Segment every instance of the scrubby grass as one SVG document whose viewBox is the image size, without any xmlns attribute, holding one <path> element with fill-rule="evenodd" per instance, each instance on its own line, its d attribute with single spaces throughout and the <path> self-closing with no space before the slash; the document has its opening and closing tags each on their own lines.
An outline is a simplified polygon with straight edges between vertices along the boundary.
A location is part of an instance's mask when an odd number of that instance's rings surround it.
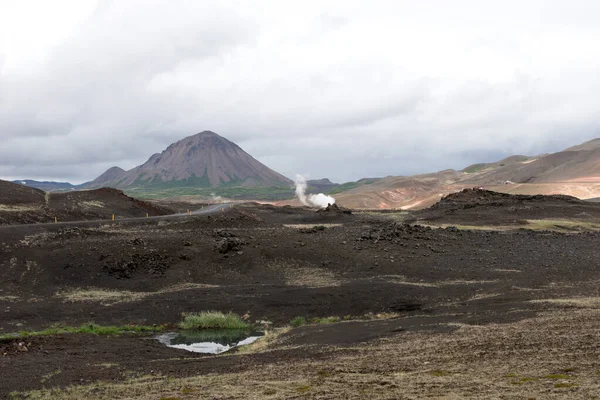
<svg viewBox="0 0 600 400">
<path fill-rule="evenodd" d="M 543 377 L 546 379 L 569 379 L 570 377 L 569 375 L 563 374 L 550 374 Z"/>
<path fill-rule="evenodd" d="M 135 292 L 124 290 L 112 290 L 100 288 L 76 288 L 69 291 L 59 292 L 55 295 L 67 302 L 98 302 L 103 305 L 110 306 L 121 303 L 138 301 L 150 296 L 173 292 L 195 289 L 212 288 L 217 287 L 216 285 L 189 283 L 183 283 L 172 286 L 153 292 Z"/>
<path fill-rule="evenodd" d="M 443 370 L 435 370 L 433 371 L 429 371 L 429 374 L 436 377 L 440 377 L 451 376 L 452 374 L 451 372 Z"/>
<path fill-rule="evenodd" d="M 64 326 L 56 325 L 46 329 L 38 331 L 20 331 L 17 333 L 0 334 L 0 340 L 9 340 L 17 338 L 23 338 L 39 336 L 43 336 L 78 333 L 101 335 L 115 335 L 135 333 L 143 333 L 158 332 L 163 330 L 164 326 L 127 325 L 117 326 L 104 326 L 93 323 L 87 323 L 77 327 L 71 326 Z"/>
<path fill-rule="evenodd" d="M 578 385 L 577 384 L 569 383 L 557 383 L 553 385 L 555 386 L 553 387 L 558 388 L 571 388 L 578 387 Z"/>
<path fill-rule="evenodd" d="M 290 321 L 290 325 L 294 327 L 299 327 L 307 324 L 307 322 L 306 318 L 301 316 L 298 316 L 296 317 Z"/>
<path fill-rule="evenodd" d="M 294 190 L 287 187 L 232 187 L 222 186 L 215 188 L 200 188 L 196 186 L 184 187 L 168 187 L 148 186 L 129 189 L 125 190 L 126 194 L 134 197 L 146 199 L 161 199 L 180 196 L 195 196 L 199 199 L 211 199 L 215 196 L 220 196 L 227 199 L 240 199 L 279 200 L 290 199 L 294 197 Z"/>
<path fill-rule="evenodd" d="M 545 230 L 563 232 L 579 232 L 600 231 L 600 224 L 584 221 L 552 219 L 542 220 L 526 220 L 527 225 L 525 226 L 527 229 L 538 230 Z"/>
<path fill-rule="evenodd" d="M 316 324 L 327 324 L 336 323 L 341 321 L 341 318 L 336 316 L 331 316 L 329 317 L 319 317 L 313 318 L 311 319 L 311 323 Z"/>
<path fill-rule="evenodd" d="M 184 315 L 184 320 L 179 325 L 180 328 L 189 330 L 194 329 L 245 329 L 250 326 L 242 320 L 240 316 L 231 312 L 226 314 L 221 312 L 213 311 L 204 311 L 199 313 L 192 313 Z"/>
<path fill-rule="evenodd" d="M 315 317 L 308 319 L 302 316 L 297 316 L 288 323 L 293 327 L 298 327 L 310 324 L 312 325 L 325 324 L 329 324 L 338 323 L 343 321 L 347 322 L 352 321 L 364 321 L 373 320 L 390 319 L 399 317 L 399 314 L 395 313 L 370 313 L 360 316 L 355 316 L 347 315 L 342 318 L 338 316 L 320 317 Z"/>
<path fill-rule="evenodd" d="M 520 220 L 515 223 L 506 225 L 472 225 L 450 224 L 431 224 L 431 221 L 419 223 L 424 226 L 429 226 L 433 228 L 441 228 L 454 227 L 460 230 L 491 231 L 506 231 L 518 229 L 525 229 L 537 231 L 550 231 L 566 233 L 593 232 L 600 231 L 600 224 L 591 222 L 571 220 L 562 220 L 558 219 L 554 220 L 548 219 L 542 220 Z"/>
</svg>

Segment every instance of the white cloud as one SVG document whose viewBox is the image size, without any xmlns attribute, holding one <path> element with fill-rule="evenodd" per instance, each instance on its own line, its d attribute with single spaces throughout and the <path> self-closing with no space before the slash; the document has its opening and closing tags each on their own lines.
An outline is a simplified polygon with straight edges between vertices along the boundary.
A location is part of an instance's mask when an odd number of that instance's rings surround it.
<svg viewBox="0 0 600 400">
<path fill-rule="evenodd" d="M 592 1 L 511 1 L 499 2 L 463 1 L 280 1 L 92 1 L 18 2 L 0 1 L 0 176 L 89 180 L 114 163 L 128 169 L 183 137 L 209 128 L 234 141 L 269 166 L 291 177 L 303 171 L 316 178 L 324 174 L 337 181 L 372 176 L 406 174 L 462 166 L 488 157 L 556 150 L 598 135 L 597 96 L 599 89 L 600 51 L 594 43 L 599 34 L 600 5 Z"/>
</svg>

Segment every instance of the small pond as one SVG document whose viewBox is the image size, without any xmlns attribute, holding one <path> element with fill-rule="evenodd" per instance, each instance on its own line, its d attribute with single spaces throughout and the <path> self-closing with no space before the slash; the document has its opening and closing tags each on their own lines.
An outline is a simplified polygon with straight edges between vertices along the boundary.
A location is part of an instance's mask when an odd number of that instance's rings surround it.
<svg viewBox="0 0 600 400">
<path fill-rule="evenodd" d="M 193 352 L 211 354 L 218 354 L 226 352 L 236 347 L 253 343 L 261 337 L 264 336 L 264 332 L 241 329 L 206 329 L 204 330 L 191 330 L 165 333 L 157 336 L 157 340 L 168 347 L 182 349 Z"/>
</svg>

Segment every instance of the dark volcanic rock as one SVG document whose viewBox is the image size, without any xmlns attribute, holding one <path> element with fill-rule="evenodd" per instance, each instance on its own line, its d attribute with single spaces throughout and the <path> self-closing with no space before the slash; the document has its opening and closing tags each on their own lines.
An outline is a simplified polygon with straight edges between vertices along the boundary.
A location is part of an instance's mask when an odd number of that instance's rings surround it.
<svg viewBox="0 0 600 400">
<path fill-rule="evenodd" d="M 325 209 L 321 209 L 317 212 L 324 213 L 347 214 L 349 215 L 352 214 L 351 210 L 341 207 L 334 203 L 335 204 L 328 204 L 328 205 Z"/>
</svg>

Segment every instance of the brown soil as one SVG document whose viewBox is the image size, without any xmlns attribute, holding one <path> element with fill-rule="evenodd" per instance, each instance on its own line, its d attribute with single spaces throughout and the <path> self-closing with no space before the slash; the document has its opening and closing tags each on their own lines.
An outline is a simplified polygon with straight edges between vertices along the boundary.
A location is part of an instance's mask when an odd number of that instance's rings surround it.
<svg viewBox="0 0 600 400">
<path fill-rule="evenodd" d="M 103 219 L 111 219 L 114 213 L 116 219 L 125 218 L 152 216 L 171 214 L 173 210 L 169 207 L 159 206 L 127 196 L 122 191 L 109 188 L 104 188 L 86 191 L 75 191 L 64 193 L 45 193 L 40 190 L 0 180 L 0 224 L 21 224 L 53 222 L 56 218 L 60 221 L 73 221 Z"/>
<path fill-rule="evenodd" d="M 583 398 L 597 389 L 598 349 L 593 340 L 598 329 L 597 306 L 597 233 L 570 234 L 526 231 L 499 232 L 434 229 L 391 220 L 395 215 L 320 213 L 305 209 L 248 204 L 216 211 L 216 215 L 87 224 L 75 227 L 61 224 L 0 227 L 0 282 L 0 333 L 44 328 L 56 323 L 76 325 L 92 321 L 101 324 L 176 324 L 184 312 L 216 310 L 250 314 L 252 320 L 269 320 L 282 327 L 295 317 L 351 316 L 355 318 L 385 313 L 396 318 L 361 320 L 291 329 L 253 352 L 214 356 L 205 356 L 163 347 L 149 337 L 72 335 L 12 340 L 0 345 L 0 397 L 10 392 L 76 385 L 65 398 L 410 398 L 454 396 L 447 398 L 541 397 Z M 494 200 L 470 200 L 478 206 L 458 208 L 453 215 L 466 214 L 462 222 L 472 220 L 471 210 L 498 209 L 498 219 L 506 210 Z M 126 387 L 85 386 L 98 380 L 112 383 L 127 382 Z M 577 209 L 586 205 L 558 198 L 546 200 Z M 105 299 L 85 297 L 91 290 L 106 294 Z M 537 379 L 526 386 L 520 379 L 530 374 Z M 537 301 L 557 298 L 572 299 L 563 303 Z M 549 374 L 564 374 L 569 378 L 545 378 Z M 152 375 L 153 385 L 138 377 Z M 578 312 L 561 313 L 566 306 Z"/>
<path fill-rule="evenodd" d="M 589 222 L 595 221 L 600 222 L 600 204 L 596 203 L 583 201 L 571 196 L 559 195 L 546 196 L 542 195 L 512 195 L 479 189 L 466 189 L 461 192 L 450 194 L 428 209 L 416 211 L 412 214 L 416 219 L 423 221 L 449 224 L 484 225 L 500 225 L 513 224 L 518 225 L 522 220 L 541 219 L 564 219 L 579 220 Z"/>
</svg>

